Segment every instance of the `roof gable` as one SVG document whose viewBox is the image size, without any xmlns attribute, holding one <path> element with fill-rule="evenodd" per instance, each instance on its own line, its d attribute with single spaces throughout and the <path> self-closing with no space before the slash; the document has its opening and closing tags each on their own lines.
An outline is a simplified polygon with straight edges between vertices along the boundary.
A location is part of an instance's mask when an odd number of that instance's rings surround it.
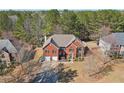
<svg viewBox="0 0 124 93">
<path fill-rule="evenodd" d="M 69 34 L 55 34 L 57 35 L 52 35 L 52 36 L 48 38 L 48 40 L 44 43 L 43 48 L 50 43 L 53 43 L 54 44 L 58 47 L 66 47 L 76 39 L 77 38 L 73 35 Z M 53 42 L 51 42 L 51 41 L 52 41 Z"/>
<path fill-rule="evenodd" d="M 114 36 L 116 40 L 116 43 L 119 45 L 124 45 L 124 33 L 113 33 Z"/>
<path fill-rule="evenodd" d="M 118 33 L 113 33 L 109 35 L 102 38 L 101 39 L 108 43 L 113 44 L 120 45 L 124 45 L 124 33 L 122 32 Z"/>
<path fill-rule="evenodd" d="M 8 53 L 9 53 L 9 52 L 5 46 L 2 50 Z"/>
<path fill-rule="evenodd" d="M 5 40 L 0 40 L 0 50 L 5 50 L 9 52 L 10 53 L 17 53 L 17 51 L 15 47 L 13 45 L 8 39 L 3 39 Z"/>
</svg>

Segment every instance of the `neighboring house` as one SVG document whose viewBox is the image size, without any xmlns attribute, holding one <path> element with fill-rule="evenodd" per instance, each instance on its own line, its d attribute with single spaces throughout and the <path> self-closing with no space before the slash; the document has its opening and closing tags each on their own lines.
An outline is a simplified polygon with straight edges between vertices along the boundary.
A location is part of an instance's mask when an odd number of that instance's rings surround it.
<svg viewBox="0 0 124 93">
<path fill-rule="evenodd" d="M 124 33 L 120 32 L 121 33 L 117 32 L 119 33 L 113 33 L 108 35 L 101 38 L 100 38 L 99 42 L 99 46 L 100 46 L 104 54 L 112 53 L 116 54 L 120 54 L 124 56 Z"/>
<path fill-rule="evenodd" d="M 8 66 L 12 60 L 13 61 L 17 60 L 17 50 L 16 49 L 11 42 L 7 39 L 2 39 L 4 40 L 0 40 L 0 59 L 2 62 L 6 62 L 7 64 Z"/>
<path fill-rule="evenodd" d="M 79 57 L 83 56 L 84 48 L 83 43 L 80 41 L 82 40 L 80 40 L 73 35 L 67 34 L 55 34 L 48 38 L 48 41 L 47 39 L 43 46 L 43 56 L 44 56 L 46 61 L 56 61 L 61 60 L 66 61 L 68 59 L 72 59 L 72 60 L 78 57 Z"/>
</svg>

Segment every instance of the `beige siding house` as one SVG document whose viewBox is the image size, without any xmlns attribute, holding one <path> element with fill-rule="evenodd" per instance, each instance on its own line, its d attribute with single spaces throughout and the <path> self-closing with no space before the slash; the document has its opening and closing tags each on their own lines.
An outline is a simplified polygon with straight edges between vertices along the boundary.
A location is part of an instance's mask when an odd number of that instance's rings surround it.
<svg viewBox="0 0 124 93">
<path fill-rule="evenodd" d="M 103 51 L 104 54 L 112 53 L 116 54 L 120 54 L 120 55 L 124 56 L 124 33 L 123 32 L 119 32 L 117 33 L 113 33 L 108 35 L 101 38 L 100 38 L 99 42 L 99 46 L 100 46 L 102 51 Z"/>
</svg>

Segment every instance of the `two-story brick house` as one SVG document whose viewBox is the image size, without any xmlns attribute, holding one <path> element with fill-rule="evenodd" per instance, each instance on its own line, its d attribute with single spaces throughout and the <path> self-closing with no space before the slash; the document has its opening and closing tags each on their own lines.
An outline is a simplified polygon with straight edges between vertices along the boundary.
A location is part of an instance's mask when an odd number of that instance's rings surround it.
<svg viewBox="0 0 124 93">
<path fill-rule="evenodd" d="M 73 35 L 69 34 L 57 34 L 53 35 L 47 39 L 43 46 L 43 56 L 44 56 L 46 61 L 51 61 L 66 60 L 70 58 L 71 60 L 72 58 L 75 59 L 75 58 L 83 56 L 84 48 L 84 46 L 82 42 L 80 41 L 82 40 L 80 40 Z"/>
</svg>

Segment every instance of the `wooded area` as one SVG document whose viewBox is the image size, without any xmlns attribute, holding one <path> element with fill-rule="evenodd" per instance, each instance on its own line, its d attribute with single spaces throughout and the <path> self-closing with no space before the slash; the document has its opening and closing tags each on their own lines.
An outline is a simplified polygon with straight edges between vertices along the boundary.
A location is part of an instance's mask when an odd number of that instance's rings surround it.
<svg viewBox="0 0 124 93">
<path fill-rule="evenodd" d="M 78 37 L 82 40 L 88 40 L 97 39 L 99 36 L 101 32 L 100 30 L 104 30 L 104 28 L 109 29 L 107 28 L 111 29 L 112 32 L 123 32 L 124 30 L 124 13 L 123 11 L 115 10 L 105 10 L 87 11 L 77 11 L 61 10 L 61 11 L 54 9 L 55 10 L 41 11 L 12 11 L 14 10 L 6 11 L 0 11 L 0 32 L 11 31 L 14 35 L 16 37 L 31 44 L 40 45 L 41 45 L 44 38 L 43 37 L 44 35 L 49 36 L 53 34 L 62 33 L 73 34 Z"/>
</svg>

